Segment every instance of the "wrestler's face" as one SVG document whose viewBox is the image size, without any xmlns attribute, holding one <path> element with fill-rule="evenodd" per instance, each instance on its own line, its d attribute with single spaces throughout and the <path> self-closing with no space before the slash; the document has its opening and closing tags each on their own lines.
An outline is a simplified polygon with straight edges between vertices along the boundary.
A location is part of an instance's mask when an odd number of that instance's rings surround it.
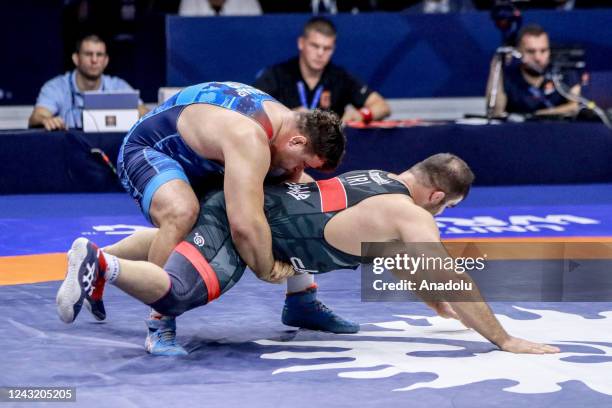
<svg viewBox="0 0 612 408">
<path fill-rule="evenodd" d="M 298 48 L 300 52 L 300 59 L 311 71 L 323 71 L 323 70 L 329 62 L 335 48 L 335 36 L 327 36 L 314 30 L 310 30 L 303 36 L 299 37 L 298 42 Z"/>
<path fill-rule="evenodd" d="M 320 168 L 324 166 L 325 161 L 317 155 L 310 151 L 308 140 L 305 136 L 293 136 L 286 144 L 273 150 L 271 164 L 272 173 L 280 171 L 287 175 L 295 175 L 300 173 L 304 170 L 310 168 Z"/>
<path fill-rule="evenodd" d="M 522 55 L 522 63 L 526 66 L 538 72 L 544 72 L 550 61 L 550 51 L 549 40 L 547 34 L 542 34 L 538 36 L 526 35 L 521 39 L 521 43 L 519 45 L 519 50 Z"/>
<path fill-rule="evenodd" d="M 73 53 L 72 58 L 78 72 L 86 78 L 90 80 L 96 80 L 101 76 L 108 64 L 109 60 L 105 45 L 103 42 L 95 41 L 83 41 L 79 50 L 81 51 Z"/>
</svg>

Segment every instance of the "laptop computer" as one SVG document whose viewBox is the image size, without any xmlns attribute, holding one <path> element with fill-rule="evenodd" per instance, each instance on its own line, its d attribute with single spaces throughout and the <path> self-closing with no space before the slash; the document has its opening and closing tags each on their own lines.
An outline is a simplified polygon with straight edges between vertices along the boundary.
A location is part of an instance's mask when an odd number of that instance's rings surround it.
<svg viewBox="0 0 612 408">
<path fill-rule="evenodd" d="M 84 132 L 120 132 L 129 130 L 138 120 L 139 91 L 135 90 L 124 90 L 120 91 L 92 91 L 84 93 L 83 126 Z"/>
<path fill-rule="evenodd" d="M 83 93 L 84 101 L 84 109 L 90 110 L 97 109 L 135 109 L 138 107 L 139 103 L 140 94 L 138 90 L 123 90 L 119 91 L 87 91 Z"/>
</svg>

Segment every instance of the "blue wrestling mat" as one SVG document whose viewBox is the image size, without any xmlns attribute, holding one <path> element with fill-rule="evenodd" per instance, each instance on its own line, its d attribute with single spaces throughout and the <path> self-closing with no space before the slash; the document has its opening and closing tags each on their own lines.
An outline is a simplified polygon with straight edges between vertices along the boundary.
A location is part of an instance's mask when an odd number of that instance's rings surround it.
<svg viewBox="0 0 612 408">
<path fill-rule="evenodd" d="M 553 355 L 517 355 L 501 352 L 475 332 L 464 328 L 459 323 L 434 317 L 432 311 L 421 303 L 361 303 L 359 271 L 338 271 L 316 276 L 320 299 L 341 315 L 361 323 L 361 332 L 354 335 L 336 335 L 289 328 L 280 322 L 285 286 L 265 284 L 248 272 L 234 288 L 218 300 L 178 317 L 178 341 L 190 351 L 189 356 L 176 358 L 151 357 L 144 352 L 145 324 L 148 308 L 110 285 L 106 289 L 107 320 L 99 324 L 85 310 L 71 326 L 61 322 L 55 312 L 55 297 L 65 265 L 64 253 L 77 236 L 85 236 L 103 246 L 147 225 L 133 202 L 124 194 L 64 195 L 0 196 L 0 318 L 2 322 L 0 386 L 75 386 L 77 403 L 49 403 L 53 406 L 122 407 L 192 406 L 215 407 L 390 407 L 396 406 L 450 408 L 497 407 L 612 407 L 612 303 L 495 303 L 491 306 L 506 329 L 513 335 L 558 346 L 563 352 Z M 612 239 L 612 185 L 575 186 L 475 188 L 465 202 L 437 219 L 444 238 L 532 238 L 536 237 Z M 19 407 L 49 405 L 44 403 L 8 404 Z"/>
</svg>

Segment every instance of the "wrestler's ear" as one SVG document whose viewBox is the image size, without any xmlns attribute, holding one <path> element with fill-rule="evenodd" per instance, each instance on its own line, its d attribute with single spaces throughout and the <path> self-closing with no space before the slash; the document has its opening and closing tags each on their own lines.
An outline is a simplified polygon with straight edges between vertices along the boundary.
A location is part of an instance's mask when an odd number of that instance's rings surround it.
<svg viewBox="0 0 612 408">
<path fill-rule="evenodd" d="M 438 190 L 434 190 L 430 195 L 429 199 L 432 204 L 437 205 L 443 202 L 444 199 L 446 195 L 443 191 Z"/>
<path fill-rule="evenodd" d="M 301 135 L 294 135 L 289 141 L 289 145 L 295 147 L 302 145 L 306 146 L 308 144 L 308 140 L 305 136 Z"/>
</svg>

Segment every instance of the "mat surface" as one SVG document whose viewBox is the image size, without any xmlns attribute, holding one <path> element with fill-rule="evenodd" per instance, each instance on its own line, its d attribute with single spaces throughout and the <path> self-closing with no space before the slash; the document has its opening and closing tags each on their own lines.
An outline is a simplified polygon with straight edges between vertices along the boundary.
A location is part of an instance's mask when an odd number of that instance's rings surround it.
<svg viewBox="0 0 612 408">
<path fill-rule="evenodd" d="M 491 306 L 509 332 L 515 335 L 560 346 L 563 353 L 543 356 L 516 355 L 500 352 L 482 337 L 452 321 L 440 319 L 421 303 L 361 303 L 358 271 L 339 271 L 317 276 L 320 298 L 338 313 L 363 324 L 358 335 L 334 335 L 286 327 L 279 322 L 285 287 L 260 282 L 249 273 L 227 294 L 211 304 L 189 312 L 178 319 L 178 339 L 191 353 L 185 358 L 158 358 L 147 355 L 143 348 L 147 307 L 111 286 L 104 295 L 109 319 L 99 324 L 84 310 L 73 325 L 64 325 L 56 315 L 54 297 L 64 273 L 65 251 L 75 237 L 85 236 L 104 246 L 147 224 L 127 195 L 102 194 L 98 195 L 0 196 L 0 320 L 2 324 L 0 386 L 71 386 L 77 389 L 77 406 L 100 407 L 180 406 L 267 407 L 276 406 L 367 407 L 390 406 L 432 407 L 501 407 L 516 406 L 545 407 L 612 406 L 612 303 L 495 303 Z M 552 236 L 561 239 L 610 239 L 612 235 L 612 186 L 606 185 L 474 189 L 466 201 L 437 220 L 445 239 L 470 238 L 532 239 Z"/>
</svg>

